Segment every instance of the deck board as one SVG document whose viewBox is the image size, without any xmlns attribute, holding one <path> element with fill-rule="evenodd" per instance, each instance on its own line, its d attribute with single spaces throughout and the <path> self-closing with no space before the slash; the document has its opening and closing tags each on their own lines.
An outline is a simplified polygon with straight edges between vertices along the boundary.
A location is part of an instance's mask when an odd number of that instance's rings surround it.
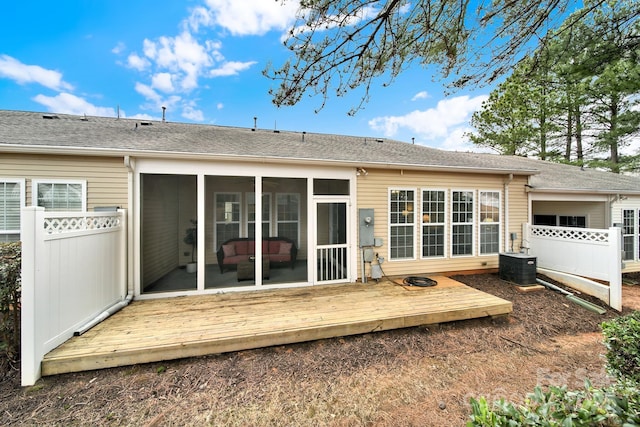
<svg viewBox="0 0 640 427">
<path fill-rule="evenodd" d="M 482 317 L 506 315 L 512 311 L 512 302 L 481 292 L 444 276 L 437 276 L 438 285 L 430 288 L 408 289 L 388 281 L 378 283 L 334 285 L 171 298 L 154 300 L 135 301 L 81 336 L 72 338 L 46 355 L 42 364 L 42 375 L 49 375 L 220 353 L 327 338 Z"/>
</svg>

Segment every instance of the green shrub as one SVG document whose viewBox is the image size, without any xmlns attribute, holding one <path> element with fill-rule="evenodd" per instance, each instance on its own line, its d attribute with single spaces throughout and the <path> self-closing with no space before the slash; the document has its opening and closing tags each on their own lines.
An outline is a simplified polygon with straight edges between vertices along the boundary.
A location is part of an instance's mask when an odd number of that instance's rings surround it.
<svg viewBox="0 0 640 427">
<path fill-rule="evenodd" d="M 0 243 L 0 351 L 4 351 L 11 359 L 17 360 L 20 352 L 20 289 L 21 267 L 21 246 L 19 242 L 13 243 Z"/>
<path fill-rule="evenodd" d="M 636 407 L 630 407 L 629 402 L 629 397 L 637 395 L 637 389 L 596 389 L 587 381 L 583 390 L 569 391 L 566 386 L 560 387 L 550 386 L 546 392 L 538 386 L 527 398 L 524 405 L 520 406 L 501 400 L 493 403 L 491 407 L 482 396 L 479 400 L 471 399 L 472 412 L 471 419 L 467 424 L 468 427 L 536 426 L 555 427 L 627 426 L 638 425 L 640 418 Z"/>
<path fill-rule="evenodd" d="M 631 384 L 636 386 L 640 385 L 640 311 L 636 311 L 629 315 L 616 318 L 601 325 L 604 336 L 604 342 L 607 349 L 606 357 L 607 363 L 607 369 L 610 375 L 623 382 L 631 382 Z"/>
</svg>

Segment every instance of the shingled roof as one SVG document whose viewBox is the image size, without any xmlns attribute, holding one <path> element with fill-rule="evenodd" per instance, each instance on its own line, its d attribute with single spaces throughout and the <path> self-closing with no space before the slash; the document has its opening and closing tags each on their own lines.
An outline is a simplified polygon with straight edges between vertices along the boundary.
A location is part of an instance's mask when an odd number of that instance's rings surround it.
<svg viewBox="0 0 640 427">
<path fill-rule="evenodd" d="M 202 158 L 256 161 L 273 160 L 310 163 L 431 170 L 452 170 L 464 172 L 530 175 L 533 190 L 553 190 L 640 193 L 640 179 L 599 171 L 582 171 L 578 168 L 518 157 L 489 154 L 452 152 L 388 139 L 339 135 L 192 124 L 133 119 L 79 116 L 59 114 L 0 110 L 0 151 L 103 155 L 107 156 L 144 155 L 191 158 Z"/>
</svg>

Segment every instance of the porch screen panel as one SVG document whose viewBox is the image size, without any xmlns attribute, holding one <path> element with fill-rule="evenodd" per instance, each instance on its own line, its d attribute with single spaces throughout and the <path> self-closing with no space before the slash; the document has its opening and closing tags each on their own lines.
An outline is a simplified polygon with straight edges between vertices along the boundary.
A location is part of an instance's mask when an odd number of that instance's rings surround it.
<svg viewBox="0 0 640 427">
<path fill-rule="evenodd" d="M 226 241 L 232 238 L 240 237 L 241 200 L 241 193 L 216 193 L 215 199 L 216 247 L 218 248 Z"/>
<path fill-rule="evenodd" d="M 271 194 L 267 193 L 262 193 L 262 237 L 265 238 L 270 237 L 271 223 Z M 255 193 L 248 193 L 247 211 L 248 223 L 247 227 L 248 231 L 248 237 L 253 238 L 255 237 L 255 220 L 256 214 Z"/>
<path fill-rule="evenodd" d="M 480 227 L 480 254 L 495 254 L 499 252 L 500 242 L 500 193 L 496 191 L 482 191 L 479 193 Z"/>
<path fill-rule="evenodd" d="M 281 193 L 276 195 L 277 237 L 286 237 L 294 241 L 299 246 L 299 232 L 300 210 L 300 194 L 295 193 L 287 194 Z"/>
<path fill-rule="evenodd" d="M 445 252 L 445 212 L 446 208 L 445 191 L 441 190 L 424 190 L 422 193 L 422 257 L 443 257 Z"/>
<path fill-rule="evenodd" d="M 21 186 L 19 182 L 0 182 L 0 242 L 9 242 L 19 240 L 20 232 L 20 209 L 23 203 Z"/>
<path fill-rule="evenodd" d="M 452 210 L 451 252 L 453 256 L 469 255 L 473 255 L 473 191 L 453 191 L 451 204 Z"/>
<path fill-rule="evenodd" d="M 622 226 L 623 242 L 623 255 L 625 260 L 633 260 L 635 252 L 634 245 L 636 238 L 636 226 L 635 211 L 624 209 L 623 212 L 623 222 Z"/>
<path fill-rule="evenodd" d="M 389 211 L 390 217 L 390 259 L 409 259 L 414 258 L 415 213 L 414 211 L 415 199 L 415 190 L 400 190 L 392 189 L 390 192 L 390 207 Z"/>
</svg>

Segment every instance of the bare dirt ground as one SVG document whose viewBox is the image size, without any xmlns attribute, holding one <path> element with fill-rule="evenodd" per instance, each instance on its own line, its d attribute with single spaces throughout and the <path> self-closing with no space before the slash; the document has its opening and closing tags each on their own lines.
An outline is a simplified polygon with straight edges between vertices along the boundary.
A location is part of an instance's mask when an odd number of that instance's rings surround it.
<svg viewBox="0 0 640 427">
<path fill-rule="evenodd" d="M 574 304 L 559 293 L 547 290 L 525 294 L 491 274 L 454 277 L 481 290 L 512 301 L 514 308 L 512 315 L 499 320 L 482 319 L 377 333 L 160 363 L 47 377 L 32 387 L 20 388 L 19 371 L 4 360 L 0 366 L 0 425 L 133 425 L 328 426 L 463 426 L 470 415 L 470 397 L 484 396 L 490 401 L 503 398 L 520 403 L 535 385 L 563 385 L 579 389 L 587 377 L 596 385 L 606 385 L 610 381 L 604 370 L 604 350 L 599 324 L 620 314 L 612 310 L 601 316 Z M 640 284 L 623 287 L 624 314 L 640 307 Z"/>
</svg>

